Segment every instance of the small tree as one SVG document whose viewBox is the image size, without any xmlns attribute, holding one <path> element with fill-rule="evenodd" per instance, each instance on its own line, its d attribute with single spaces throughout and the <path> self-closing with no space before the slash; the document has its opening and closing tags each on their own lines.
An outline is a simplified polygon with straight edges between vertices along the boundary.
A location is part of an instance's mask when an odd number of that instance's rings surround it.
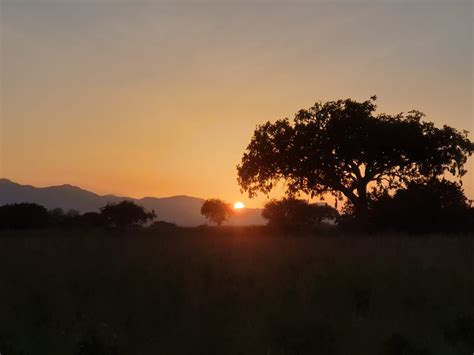
<svg viewBox="0 0 474 355">
<path fill-rule="evenodd" d="M 49 211 L 50 220 L 50 224 L 54 226 L 65 227 L 73 227 L 78 225 L 81 215 L 79 211 L 71 209 L 66 212 L 61 208 L 56 208 Z"/>
<path fill-rule="evenodd" d="M 203 204 L 201 208 L 201 213 L 210 223 L 215 223 L 219 226 L 225 221 L 229 219 L 233 214 L 234 212 L 231 205 L 219 199 L 207 199 Z"/>
<path fill-rule="evenodd" d="M 110 203 L 101 208 L 101 214 L 106 225 L 112 227 L 123 229 L 135 225 L 142 225 L 149 221 L 151 221 L 157 217 L 154 211 L 148 213 L 143 206 L 140 206 L 131 201 L 126 200 L 119 203 Z"/>
<path fill-rule="evenodd" d="M 103 227 L 104 225 L 104 220 L 103 215 L 96 212 L 87 212 L 82 215 L 79 219 L 79 225 L 84 228 L 94 228 Z"/>
<path fill-rule="evenodd" d="M 284 198 L 280 200 L 272 200 L 266 203 L 262 212 L 262 216 L 267 220 L 268 220 L 268 225 L 281 228 L 306 228 L 315 226 L 321 224 L 324 219 L 333 219 L 337 217 L 338 211 L 328 205 L 312 204 L 304 200 L 292 198 Z"/>
</svg>

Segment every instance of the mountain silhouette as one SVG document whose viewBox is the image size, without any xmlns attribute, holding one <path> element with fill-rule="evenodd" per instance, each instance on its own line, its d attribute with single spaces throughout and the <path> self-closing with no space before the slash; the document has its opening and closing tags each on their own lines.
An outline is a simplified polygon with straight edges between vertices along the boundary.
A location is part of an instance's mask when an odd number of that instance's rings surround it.
<svg viewBox="0 0 474 355">
<path fill-rule="evenodd" d="M 76 186 L 66 185 L 48 187 L 40 188 L 28 185 L 22 185 L 11 181 L 7 179 L 0 179 L 0 206 L 7 204 L 25 202 L 36 203 L 44 206 L 48 209 L 59 208 L 66 210 L 73 209 L 82 213 L 92 211 L 96 211 L 110 202 L 114 203 L 126 200 L 130 200 L 144 207 L 149 210 L 154 210 L 158 216 L 157 220 L 161 220 L 175 223 L 181 226 L 196 226 L 206 223 L 205 219 L 200 213 L 200 209 L 205 199 L 181 195 L 162 198 L 148 197 L 137 199 L 112 195 L 106 195 L 102 196 Z M 248 208 L 238 211 L 234 217 L 225 224 L 232 225 L 261 225 L 266 223 L 261 216 L 261 209 L 253 209 Z"/>
</svg>

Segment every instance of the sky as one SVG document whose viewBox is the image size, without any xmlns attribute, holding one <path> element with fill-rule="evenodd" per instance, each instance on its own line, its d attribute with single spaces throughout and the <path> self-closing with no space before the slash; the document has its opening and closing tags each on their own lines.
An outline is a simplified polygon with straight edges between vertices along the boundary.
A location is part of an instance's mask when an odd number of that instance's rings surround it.
<svg viewBox="0 0 474 355">
<path fill-rule="evenodd" d="M 217 197 L 233 202 L 242 200 L 247 206 L 260 207 L 266 201 L 263 195 L 251 201 L 239 191 L 236 168 L 256 126 L 270 120 L 293 116 L 299 109 L 310 107 L 314 102 L 350 98 L 364 100 L 376 93 L 380 112 L 395 113 L 417 109 L 424 112 L 427 120 L 474 132 L 473 101 L 473 34 L 474 6 L 472 1 L 451 0 L 441 1 L 370 0 L 322 1 L 212 1 L 0 0 L 1 63 L 0 175 L 20 183 L 42 186 L 74 184 L 101 194 L 114 194 L 132 197 L 186 195 L 206 198 Z M 471 157 L 464 183 L 467 196 L 474 200 L 474 163 Z"/>
</svg>

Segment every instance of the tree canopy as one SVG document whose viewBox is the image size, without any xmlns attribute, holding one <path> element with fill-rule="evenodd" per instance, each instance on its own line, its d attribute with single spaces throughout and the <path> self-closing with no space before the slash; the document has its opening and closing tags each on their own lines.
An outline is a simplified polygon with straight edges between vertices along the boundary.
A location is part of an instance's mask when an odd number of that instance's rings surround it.
<svg viewBox="0 0 474 355">
<path fill-rule="evenodd" d="M 33 203 L 14 203 L 16 204 L 5 205 L 0 207 L 0 228 L 24 229 L 25 228 L 38 228 L 47 226 L 49 222 L 49 215 L 47 209 L 40 205 Z"/>
<path fill-rule="evenodd" d="M 203 204 L 201 208 L 201 213 L 210 223 L 215 223 L 219 226 L 225 221 L 229 219 L 233 214 L 234 212 L 231 205 L 219 199 L 207 199 Z"/>
<path fill-rule="evenodd" d="M 156 218 L 154 211 L 150 212 L 146 211 L 144 207 L 138 205 L 131 201 L 126 200 L 119 203 L 110 203 L 101 208 L 101 214 L 104 221 L 108 226 L 124 229 L 127 227 L 134 225 L 141 225 Z"/>
<path fill-rule="evenodd" d="M 366 101 L 358 102 L 350 99 L 317 103 L 309 109 L 300 110 L 292 121 L 286 118 L 258 126 L 237 168 L 239 186 L 253 198 L 258 192 L 268 194 L 278 182 L 284 181 L 288 195 L 305 193 L 313 197 L 331 194 L 339 200 L 345 199 L 353 205 L 356 215 L 366 214 L 371 194 L 401 188 L 414 181 L 424 181 L 439 177 L 447 172 L 459 179 L 466 173 L 465 163 L 473 151 L 473 143 L 467 138 L 468 131 L 461 131 L 446 125 L 439 129 L 431 122 L 423 122 L 424 113 L 417 111 L 392 115 L 381 113 L 376 115 L 376 96 Z"/>
</svg>

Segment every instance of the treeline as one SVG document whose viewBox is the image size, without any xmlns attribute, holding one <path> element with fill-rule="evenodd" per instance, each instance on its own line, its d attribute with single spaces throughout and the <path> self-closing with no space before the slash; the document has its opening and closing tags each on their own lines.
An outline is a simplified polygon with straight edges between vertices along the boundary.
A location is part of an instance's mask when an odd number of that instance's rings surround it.
<svg viewBox="0 0 474 355">
<path fill-rule="evenodd" d="M 397 190 L 395 194 L 382 193 L 371 195 L 367 216 L 363 220 L 355 213 L 352 205 L 347 202 L 341 212 L 327 204 L 309 202 L 292 196 L 277 200 L 270 200 L 264 207 L 262 215 L 267 221 L 267 225 L 272 233 L 297 234 L 316 234 L 327 231 L 350 233 L 359 232 L 365 233 L 396 232 L 412 234 L 443 233 L 474 233 L 474 209 L 464 193 L 460 184 L 452 181 L 434 179 L 428 182 L 412 183 L 405 188 Z M 115 204 L 108 204 L 101 208 L 99 212 L 89 212 L 82 214 L 74 210 L 65 211 L 59 208 L 48 210 L 44 207 L 33 203 L 10 204 L 0 207 L 0 229 L 69 228 L 103 228 L 123 230 L 131 228 L 140 228 L 144 226 L 157 229 L 177 228 L 175 224 L 163 221 L 155 221 L 157 217 L 154 211 L 149 211 L 131 201 L 123 201 Z M 235 213 L 229 204 L 219 199 L 211 199 L 204 202 L 201 211 L 208 221 L 219 226 Z"/>
<path fill-rule="evenodd" d="M 82 214 L 75 210 L 64 211 L 63 209 L 59 208 L 48 210 L 43 206 L 33 203 L 21 203 L 4 205 L 0 207 L 0 229 L 28 229 L 52 227 L 67 228 L 77 227 L 82 228 L 109 228 L 122 229 L 133 227 L 139 227 L 145 225 L 149 225 L 153 227 L 160 226 L 176 226 L 162 221 L 153 222 L 157 217 L 154 211 L 149 212 L 143 207 L 138 205 L 131 201 L 123 201 L 119 203 L 110 203 L 100 209 L 100 212 L 89 212 Z"/>
<path fill-rule="evenodd" d="M 406 188 L 397 190 L 395 194 L 382 193 L 372 195 L 369 201 L 367 216 L 362 220 L 355 212 L 353 206 L 348 202 L 340 213 L 335 209 L 325 205 L 312 204 L 302 200 L 291 198 L 268 202 L 263 211 L 263 217 L 267 219 L 270 225 L 284 230 L 308 230 L 329 223 L 334 225 L 339 231 L 352 233 L 356 232 L 369 233 L 393 232 L 413 234 L 443 233 L 447 234 L 460 233 L 474 233 L 474 209 L 464 193 L 460 184 L 446 180 L 433 180 L 423 183 L 411 183 Z"/>
<path fill-rule="evenodd" d="M 273 232 L 282 232 L 286 234 L 317 234 L 328 230 L 347 233 L 381 233 L 393 232 L 413 234 L 444 233 L 474 233 L 474 208 L 464 194 L 462 187 L 459 183 L 446 180 L 433 179 L 428 181 L 408 184 L 406 188 L 399 189 L 393 194 L 383 192 L 371 194 L 368 203 L 367 214 L 362 218 L 358 215 L 350 202 L 346 202 L 342 211 L 323 203 L 311 203 L 293 196 L 277 200 L 273 199 L 266 203 L 261 215 L 267 220 L 267 225 Z M 217 199 L 210 199 L 205 202 L 200 212 L 211 222 L 220 225 L 232 216 L 233 212 L 229 204 Z"/>
</svg>

